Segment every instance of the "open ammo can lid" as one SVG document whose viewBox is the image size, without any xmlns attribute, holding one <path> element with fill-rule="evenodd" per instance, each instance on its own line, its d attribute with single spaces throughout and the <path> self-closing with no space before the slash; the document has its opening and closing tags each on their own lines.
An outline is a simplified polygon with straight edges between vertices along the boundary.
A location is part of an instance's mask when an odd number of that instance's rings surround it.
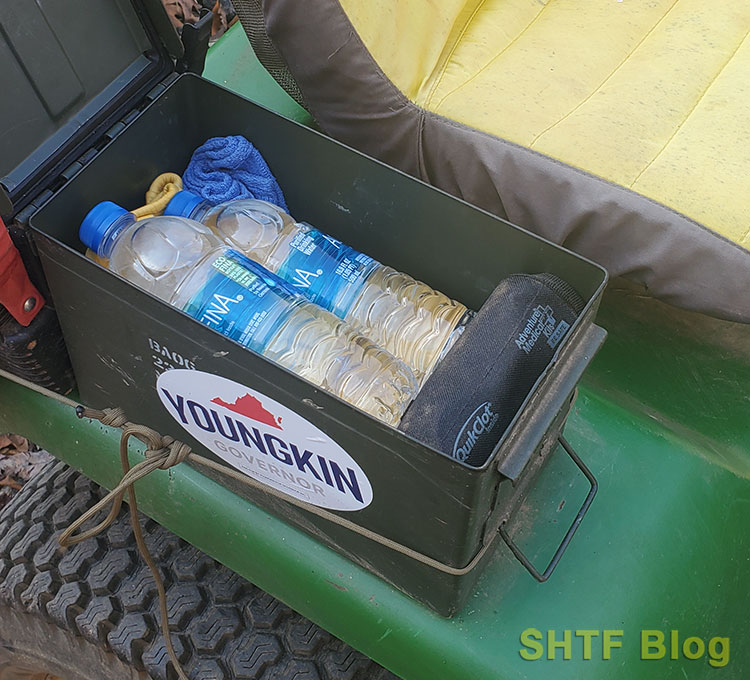
<svg viewBox="0 0 750 680">
<path fill-rule="evenodd" d="M 175 68 L 170 55 L 181 56 L 182 46 L 159 0 L 65 0 L 64 2 L 40 3 L 30 1 L 5 3 L 0 18 L 0 58 L 3 101 L 0 110 L 0 216 L 10 218 L 43 190 L 47 188 L 104 133 Z"/>
</svg>

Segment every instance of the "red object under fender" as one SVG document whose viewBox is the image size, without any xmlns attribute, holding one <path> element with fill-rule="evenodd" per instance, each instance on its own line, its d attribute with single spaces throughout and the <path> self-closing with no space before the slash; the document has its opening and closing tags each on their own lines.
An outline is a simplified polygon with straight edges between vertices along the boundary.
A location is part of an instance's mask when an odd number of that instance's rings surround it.
<svg viewBox="0 0 750 680">
<path fill-rule="evenodd" d="M 29 279 L 19 252 L 13 243 L 5 225 L 0 218 L 0 303 L 22 326 L 28 326 L 44 306 L 45 302 L 43 297 Z"/>
</svg>

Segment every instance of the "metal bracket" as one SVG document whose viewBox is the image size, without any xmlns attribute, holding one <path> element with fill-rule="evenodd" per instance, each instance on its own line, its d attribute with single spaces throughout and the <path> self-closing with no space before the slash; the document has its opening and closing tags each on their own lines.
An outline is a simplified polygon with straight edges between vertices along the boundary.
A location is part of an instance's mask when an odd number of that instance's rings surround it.
<svg viewBox="0 0 750 680">
<path fill-rule="evenodd" d="M 592 473 L 575 452 L 565 438 L 560 434 L 558 441 L 562 447 L 578 467 L 590 483 L 590 489 L 576 517 L 543 573 L 540 573 L 509 535 L 505 527 L 507 519 L 502 520 L 499 529 L 499 533 L 514 555 L 537 581 L 544 582 L 548 580 L 559 562 L 586 514 L 598 490 L 598 484 Z"/>
<path fill-rule="evenodd" d="M 208 10 L 204 10 L 199 20 L 194 24 L 185 24 L 182 29 L 182 42 L 184 46 L 184 55 L 177 61 L 175 69 L 179 73 L 194 73 L 199 75 L 203 72 L 210 39 L 213 19 L 213 13 Z"/>
</svg>

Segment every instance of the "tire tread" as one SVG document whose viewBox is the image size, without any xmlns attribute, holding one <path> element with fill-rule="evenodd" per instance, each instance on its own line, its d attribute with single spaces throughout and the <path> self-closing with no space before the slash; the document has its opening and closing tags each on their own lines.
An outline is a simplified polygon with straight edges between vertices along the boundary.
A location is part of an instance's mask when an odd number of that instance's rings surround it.
<svg viewBox="0 0 750 680">
<path fill-rule="evenodd" d="M 65 526 L 104 496 L 101 488 L 63 463 L 53 462 L 33 478 L 0 513 L 0 604 L 49 622 L 115 655 L 135 670 L 155 680 L 173 680 L 176 676 L 159 629 L 158 599 L 150 573 L 137 553 L 126 507 L 108 531 L 63 551 L 56 539 Z M 141 518 L 145 539 L 160 566 L 165 581 L 173 645 L 190 679 L 321 680 L 396 680 L 394 675 L 150 519 Z"/>
</svg>

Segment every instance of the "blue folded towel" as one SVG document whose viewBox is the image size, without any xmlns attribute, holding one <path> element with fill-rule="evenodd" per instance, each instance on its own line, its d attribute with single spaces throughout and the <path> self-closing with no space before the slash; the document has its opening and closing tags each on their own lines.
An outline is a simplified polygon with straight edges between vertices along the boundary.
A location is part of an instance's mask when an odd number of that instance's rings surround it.
<svg viewBox="0 0 750 680">
<path fill-rule="evenodd" d="M 242 198 L 254 198 L 267 201 L 276 205 L 288 212 L 282 191 L 259 151 L 243 136 L 214 137 L 196 149 L 183 175 L 184 188 L 215 204 Z"/>
</svg>

